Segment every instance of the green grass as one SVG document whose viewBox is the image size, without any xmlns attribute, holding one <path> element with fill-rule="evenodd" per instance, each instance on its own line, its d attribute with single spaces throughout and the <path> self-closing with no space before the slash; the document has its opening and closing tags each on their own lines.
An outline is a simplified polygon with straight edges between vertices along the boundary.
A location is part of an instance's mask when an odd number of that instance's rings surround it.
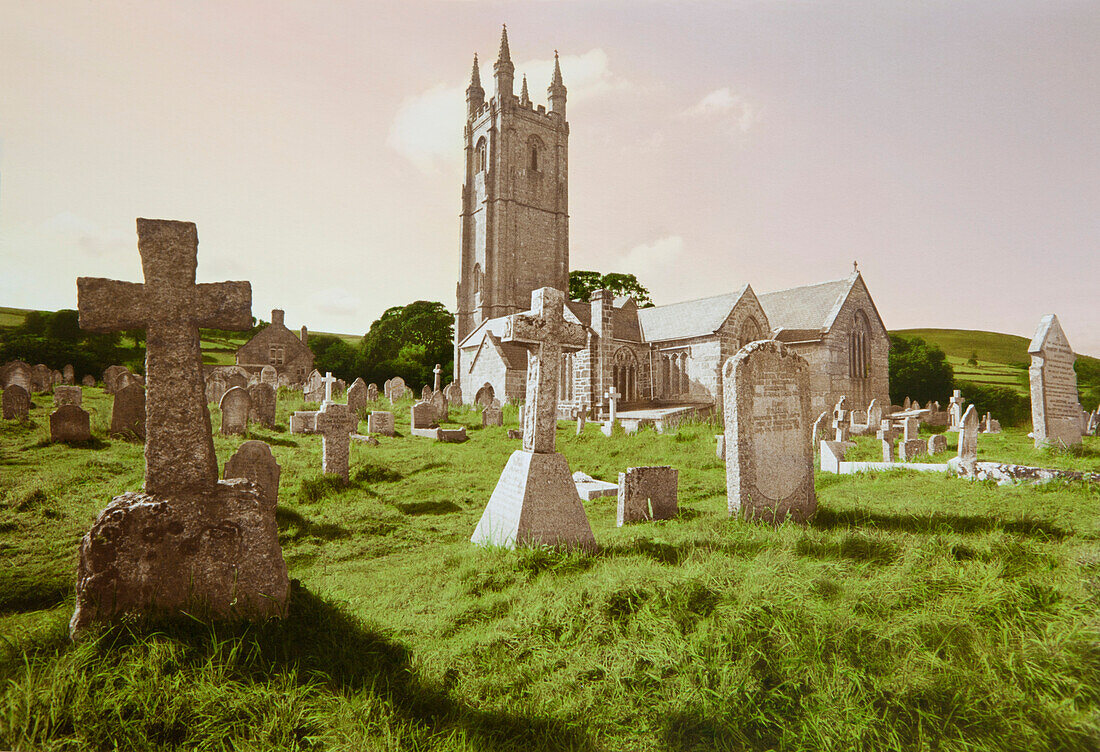
<svg viewBox="0 0 1100 752">
<path fill-rule="evenodd" d="M 1100 490 L 1081 483 L 1005 488 L 935 475 L 894 473 L 818 477 L 819 512 L 809 526 L 766 527 L 727 518 L 724 465 L 714 456 L 713 424 L 686 425 L 677 434 L 602 437 L 594 424 L 579 438 L 565 422 L 557 442 L 572 468 L 609 481 L 629 465 L 670 464 L 680 469 L 679 518 L 617 529 L 613 497 L 585 504 L 601 550 L 595 554 L 480 549 L 468 541 L 509 454 L 519 445 L 505 438 L 517 415 L 506 407 L 506 427 L 481 429 L 476 413 L 452 407 L 452 419 L 468 428 L 470 442 L 454 446 L 408 436 L 409 401 L 397 407 L 398 435 L 374 447 L 353 442 L 349 484 L 320 478 L 320 437 L 286 434 L 289 413 L 303 404 L 282 391 L 275 431 L 259 430 L 250 437 L 269 441 L 282 469 L 278 523 L 294 589 L 289 618 L 264 624 L 210 627 L 193 621 L 116 627 L 74 647 L 65 637 L 79 539 L 112 495 L 141 487 L 141 445 L 103 438 L 111 398 L 85 389 L 98 442 L 78 449 L 43 442 L 50 397 L 36 396 L 31 426 L 0 422 L 0 695 L 0 749 L 585 750 L 1078 750 L 1100 746 Z M 1022 462 L 1035 455 L 1021 431 L 980 437 L 981 456 Z M 1100 469 L 1100 440 L 1090 439 L 1080 455 L 1037 453 L 1044 464 Z M 244 439 L 214 437 L 221 464 Z"/>
</svg>

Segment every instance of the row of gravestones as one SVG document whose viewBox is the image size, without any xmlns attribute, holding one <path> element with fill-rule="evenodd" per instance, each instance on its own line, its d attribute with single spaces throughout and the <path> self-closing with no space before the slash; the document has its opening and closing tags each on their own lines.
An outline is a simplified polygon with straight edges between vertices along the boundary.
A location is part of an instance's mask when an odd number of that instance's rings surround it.
<svg viewBox="0 0 1100 752">
<path fill-rule="evenodd" d="M 47 393 L 56 385 L 75 385 L 75 372 L 72 364 L 66 365 L 62 371 L 51 369 L 43 364 L 38 364 L 33 367 L 20 360 L 12 360 L 0 366 L 0 388 L 6 388 L 10 385 L 19 385 L 29 393 Z M 94 378 L 86 375 L 84 384 L 88 386 L 87 379 L 92 378 L 91 385 L 95 385 Z"/>
</svg>

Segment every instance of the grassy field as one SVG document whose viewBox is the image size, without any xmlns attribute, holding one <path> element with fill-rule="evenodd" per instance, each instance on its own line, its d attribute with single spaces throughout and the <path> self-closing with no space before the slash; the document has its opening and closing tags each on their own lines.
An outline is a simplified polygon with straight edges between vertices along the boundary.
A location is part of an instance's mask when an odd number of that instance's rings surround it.
<svg viewBox="0 0 1100 752">
<path fill-rule="evenodd" d="M 609 481 L 629 465 L 669 464 L 681 470 L 678 519 L 617 529 L 613 497 L 585 504 L 601 551 L 593 555 L 473 547 L 468 539 L 515 442 L 500 428 L 481 428 L 475 412 L 451 409 L 472 437 L 460 446 L 408 437 L 408 402 L 396 407 L 399 437 L 352 446 L 352 481 L 346 486 L 320 477 L 320 437 L 288 434 L 284 426 L 302 399 L 281 395 L 277 431 L 257 430 L 252 436 L 269 442 L 283 469 L 278 518 L 284 554 L 296 584 L 289 618 L 261 625 L 212 627 L 196 622 L 116 627 L 74 647 L 65 637 L 79 539 L 113 495 L 141 487 L 142 445 L 104 438 L 111 398 L 92 388 L 84 391 L 97 439 L 87 447 L 52 446 L 45 439 L 50 396 L 39 395 L 30 426 L 0 421 L 0 701 L 0 749 L 449 750 L 1083 750 L 1100 748 L 1100 491 L 1081 483 L 1005 488 L 935 475 L 896 473 L 818 477 L 819 512 L 810 525 L 767 527 L 727 518 L 724 467 L 714 455 L 714 425 L 687 425 L 675 434 L 602 437 L 591 424 L 580 438 L 566 422 L 557 442 L 572 468 Z M 1076 455 L 1035 451 L 1021 430 L 979 439 L 981 457 L 1100 471 L 1100 439 L 1090 438 Z M 221 464 L 243 440 L 214 436 Z"/>
</svg>

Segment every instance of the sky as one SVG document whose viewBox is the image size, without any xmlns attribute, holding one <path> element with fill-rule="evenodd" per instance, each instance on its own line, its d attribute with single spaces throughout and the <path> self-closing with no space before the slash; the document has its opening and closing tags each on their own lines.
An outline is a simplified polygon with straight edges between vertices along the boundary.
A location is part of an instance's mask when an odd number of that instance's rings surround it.
<svg viewBox="0 0 1100 752">
<path fill-rule="evenodd" d="M 193 220 L 200 235 L 198 281 L 251 280 L 254 315 L 267 320 L 272 308 L 284 308 L 288 327 L 361 334 L 388 308 L 424 298 L 454 308 L 460 261 L 459 228 L 465 88 L 476 51 L 489 97 L 502 24 L 507 22 L 517 89 L 525 73 L 535 104 L 545 103 L 555 49 L 568 91 L 571 268 L 636 274 L 659 305 L 728 292 L 747 282 L 759 293 L 848 276 L 857 261 L 887 328 L 940 327 L 999 331 L 1031 337 L 1044 313 L 1056 313 L 1076 351 L 1100 356 L 1100 3 L 1051 0 L 881 2 L 578 0 L 408 2 L 51 0 L 0 5 L 0 307 L 75 308 L 78 275 L 141 281 L 135 217 Z"/>
</svg>

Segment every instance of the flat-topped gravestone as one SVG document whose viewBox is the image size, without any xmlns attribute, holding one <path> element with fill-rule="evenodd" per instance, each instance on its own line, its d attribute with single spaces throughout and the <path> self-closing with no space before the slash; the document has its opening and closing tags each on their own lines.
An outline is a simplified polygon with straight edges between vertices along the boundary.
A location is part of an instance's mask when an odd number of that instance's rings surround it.
<svg viewBox="0 0 1100 752">
<path fill-rule="evenodd" d="M 62 405 L 73 405 L 80 406 L 82 403 L 82 392 L 81 388 L 77 386 L 59 385 L 54 387 L 54 404 L 56 408 Z"/>
<path fill-rule="evenodd" d="M 395 435 L 395 422 L 393 413 L 386 411 L 372 411 L 368 417 L 368 433 L 376 433 L 391 437 Z"/>
<path fill-rule="evenodd" d="M 111 422 L 109 434 L 113 436 L 118 436 L 145 439 L 146 435 L 147 422 L 146 389 L 137 383 L 131 383 L 115 393 L 113 402 Z"/>
<path fill-rule="evenodd" d="M 495 426 L 503 426 L 503 412 L 501 408 L 497 407 L 485 407 L 482 412 L 482 427 Z"/>
<path fill-rule="evenodd" d="M 1076 374 L 1074 367 L 1076 357 L 1055 314 L 1050 314 L 1043 317 L 1029 348 L 1031 363 L 1029 370 L 1033 427 L 1031 435 L 1036 447 L 1051 445 L 1065 447 L 1081 444 L 1082 430 L 1080 423 L 1081 407 L 1079 403 Z"/>
<path fill-rule="evenodd" d="M 928 445 L 926 441 L 919 438 L 904 439 L 898 444 L 899 455 L 899 459 L 904 462 L 911 462 L 922 456 L 927 454 Z"/>
<path fill-rule="evenodd" d="M 347 394 L 347 406 L 353 413 L 358 414 L 360 410 L 364 408 L 368 401 L 368 390 L 366 384 L 362 378 L 357 378 L 348 389 Z"/>
<path fill-rule="evenodd" d="M 221 435 L 243 435 L 247 430 L 249 414 L 251 407 L 251 399 L 247 390 L 236 385 L 225 392 L 219 405 L 221 412 L 221 424 L 220 431 Z"/>
<path fill-rule="evenodd" d="M 90 421 L 89 414 L 76 404 L 63 404 L 50 414 L 50 427 L 51 441 L 58 442 L 82 442 L 91 440 Z"/>
<path fill-rule="evenodd" d="M 564 319 L 564 292 L 545 287 L 532 292 L 532 310 L 505 318 L 502 341 L 523 344 L 528 350 L 526 418 L 523 435 L 523 447 L 511 455 L 471 538 L 475 544 L 514 547 L 518 545 L 545 545 L 595 549 L 595 539 L 565 458 L 555 451 L 558 382 L 562 352 L 580 350 L 587 343 L 587 331 L 583 325 Z"/>
<path fill-rule="evenodd" d="M 2 397 L 2 419 L 24 421 L 28 419 L 31 401 L 29 392 L 19 384 L 11 383 L 4 389 Z"/>
<path fill-rule="evenodd" d="M 668 466 L 656 466 L 652 467 L 631 467 L 625 472 L 620 472 L 618 478 L 618 488 L 617 525 L 621 527 L 625 524 L 650 520 L 674 519 L 678 510 L 678 471 Z"/>
<path fill-rule="evenodd" d="M 295 411 L 291 416 L 289 422 L 289 428 L 291 433 L 296 434 L 311 434 L 315 433 L 317 411 Z"/>
<path fill-rule="evenodd" d="M 249 422 L 260 424 L 269 429 L 275 429 L 277 398 L 275 389 L 270 383 L 260 382 L 249 386 L 247 390 L 250 400 Z"/>
<path fill-rule="evenodd" d="M 350 436 L 356 429 L 359 422 L 343 404 L 328 402 L 316 415 L 316 432 L 322 435 L 322 473 L 336 475 L 347 481 L 349 476 Z"/>
<path fill-rule="evenodd" d="M 413 429 L 424 429 L 431 428 L 437 425 L 435 419 L 435 411 L 430 402 L 422 401 L 414 404 L 410 409 L 410 427 Z"/>
<path fill-rule="evenodd" d="M 274 506 L 265 500 L 259 487 L 247 480 L 219 481 L 204 384 L 198 327 L 243 331 L 251 326 L 251 290 L 248 281 L 196 285 L 197 235 L 194 223 L 138 219 L 137 226 L 145 284 L 90 278 L 77 279 L 80 326 L 88 331 L 107 332 L 139 328 L 146 330 L 145 489 L 115 497 L 82 540 L 76 590 L 76 608 L 69 628 L 74 635 L 96 621 L 109 620 L 120 614 L 186 613 L 224 618 L 263 618 L 284 613 L 290 583 L 279 545 Z"/>
<path fill-rule="evenodd" d="M 260 383 L 265 383 L 277 388 L 278 384 L 278 373 L 276 367 L 269 365 L 264 365 L 260 372 Z"/>
<path fill-rule="evenodd" d="M 243 442 L 238 450 L 225 464 L 223 477 L 227 479 L 242 478 L 252 481 L 260 488 L 264 502 L 274 508 L 277 503 L 281 468 L 275 459 L 268 444 L 257 440 Z"/>
<path fill-rule="evenodd" d="M 760 340 L 747 345 L 724 363 L 723 374 L 728 508 L 730 514 L 777 524 L 788 517 L 803 523 L 815 513 L 817 504 L 813 478 L 813 450 L 810 443 L 811 425 L 809 376 L 810 368 L 806 361 L 777 340 Z"/>
</svg>

